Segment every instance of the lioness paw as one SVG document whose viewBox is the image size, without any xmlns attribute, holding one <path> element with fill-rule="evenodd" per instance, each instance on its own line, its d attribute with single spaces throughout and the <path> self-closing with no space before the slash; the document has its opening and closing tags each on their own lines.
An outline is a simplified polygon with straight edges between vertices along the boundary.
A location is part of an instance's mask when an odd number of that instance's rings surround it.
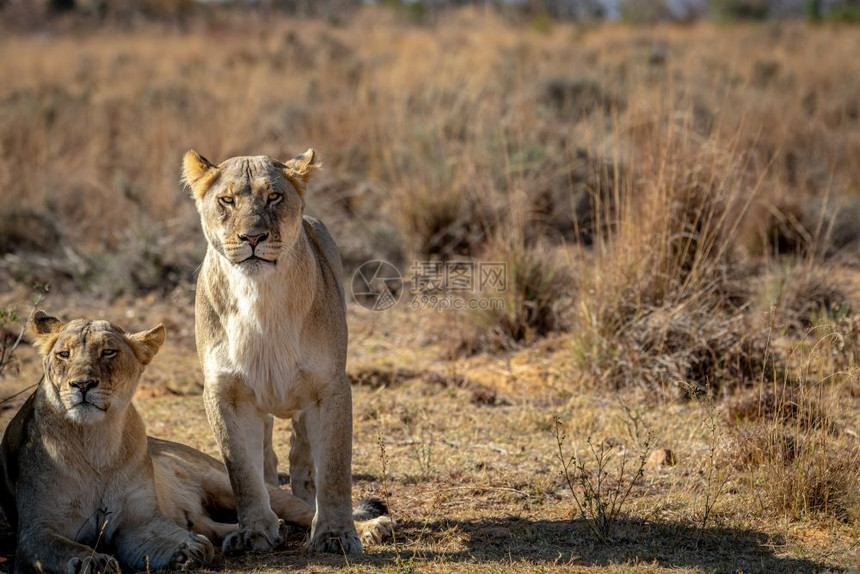
<svg viewBox="0 0 860 574">
<path fill-rule="evenodd" d="M 316 552 L 325 553 L 348 554 L 360 554 L 362 551 L 362 545 L 355 530 L 338 532 L 319 530 L 313 534 L 310 543 L 310 547 Z"/>
<path fill-rule="evenodd" d="M 76 557 L 69 560 L 66 567 L 66 574 L 120 574 L 121 570 L 120 566 L 117 560 L 111 556 L 94 552 L 84 558 Z"/>
<path fill-rule="evenodd" d="M 254 531 L 240 527 L 239 531 L 229 534 L 224 540 L 222 544 L 222 550 L 226 556 L 233 556 L 248 552 L 253 553 L 263 553 L 268 552 L 282 544 L 286 535 L 286 523 L 282 520 L 278 520 L 277 527 L 277 533 L 272 534 L 268 534 L 264 532 Z"/>
<path fill-rule="evenodd" d="M 355 524 L 362 544 L 371 544 L 380 543 L 384 540 L 391 538 L 393 534 L 393 520 L 388 516 L 379 516 L 379 517 L 361 522 Z"/>
<path fill-rule="evenodd" d="M 174 569 L 186 570 L 199 568 L 211 561 L 214 556 L 214 548 L 209 539 L 202 535 L 192 533 L 182 545 L 178 551 L 173 554 L 168 565 L 169 568 Z"/>
</svg>

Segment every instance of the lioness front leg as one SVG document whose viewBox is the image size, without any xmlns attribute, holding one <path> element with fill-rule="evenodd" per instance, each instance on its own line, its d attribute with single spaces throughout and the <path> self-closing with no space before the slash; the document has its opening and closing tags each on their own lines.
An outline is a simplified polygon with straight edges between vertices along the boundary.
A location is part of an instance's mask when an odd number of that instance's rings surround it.
<svg viewBox="0 0 860 574">
<path fill-rule="evenodd" d="M 355 527 L 352 515 L 351 490 L 352 416 L 351 394 L 348 381 L 344 380 L 342 384 L 332 385 L 328 393 L 306 409 L 304 413 L 316 470 L 316 513 L 313 521 L 310 544 L 315 551 L 347 554 L 361 553 L 362 549 Z"/>
<path fill-rule="evenodd" d="M 156 515 L 147 521 L 122 525 L 116 535 L 117 554 L 121 562 L 137 570 L 158 570 L 163 568 L 180 569 L 194 569 L 202 567 L 211 561 L 214 556 L 214 548 L 211 542 L 204 536 L 184 530 L 172 521 L 161 515 Z"/>
<path fill-rule="evenodd" d="M 257 552 L 266 552 L 280 545 L 283 540 L 284 525 L 271 509 L 269 496 L 264 479 L 264 435 L 266 415 L 258 410 L 252 394 L 240 378 L 222 378 L 205 383 L 204 401 L 208 419 L 218 442 L 229 476 L 236 503 L 239 525 L 239 531 L 224 538 L 222 547 L 225 553 L 234 554 L 246 551 Z"/>
<path fill-rule="evenodd" d="M 121 572 L 119 562 L 112 556 L 97 552 L 92 548 L 74 541 L 51 531 L 43 525 L 39 525 L 34 521 L 31 528 L 18 530 L 18 543 L 15 560 L 15 573 L 40 571 L 47 573 L 56 572 L 70 574 L 94 574 L 98 573 L 117 574 Z"/>
</svg>

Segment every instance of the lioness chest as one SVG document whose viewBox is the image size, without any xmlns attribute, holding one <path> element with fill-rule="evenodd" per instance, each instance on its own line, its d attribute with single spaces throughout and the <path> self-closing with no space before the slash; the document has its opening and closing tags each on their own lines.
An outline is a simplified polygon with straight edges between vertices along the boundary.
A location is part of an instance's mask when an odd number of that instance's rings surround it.
<svg viewBox="0 0 860 574">
<path fill-rule="evenodd" d="M 233 295 L 231 303 L 221 315 L 223 337 L 209 341 L 205 367 L 208 375 L 215 374 L 239 375 L 254 394 L 260 407 L 279 416 L 290 416 L 305 407 L 305 402 L 314 392 L 314 381 L 321 380 L 320 374 L 326 372 L 328 360 L 325 354 L 317 352 L 303 335 L 308 309 L 294 303 L 305 299 L 294 296 L 275 281 L 258 285 L 248 285 L 247 281 L 239 280 L 231 281 L 227 287 Z"/>
<path fill-rule="evenodd" d="M 27 456 L 19 483 L 20 495 L 26 497 L 32 493 L 36 499 L 50 499 L 50 506 L 44 509 L 47 519 L 61 535 L 84 544 L 93 545 L 100 540 L 107 543 L 122 524 L 135 518 L 141 508 L 150 508 L 153 502 L 154 492 L 145 466 L 137 459 L 128 464 L 101 471 L 94 469 L 81 457 L 58 456 L 53 445 L 47 441 Z M 36 493 L 32 492 L 33 484 L 37 484 Z"/>
<path fill-rule="evenodd" d="M 128 502 L 137 498 L 139 488 L 128 488 L 128 484 L 106 484 L 95 481 L 90 481 L 80 484 L 79 488 L 70 489 L 67 483 L 65 486 L 66 490 L 58 493 L 52 502 L 53 512 L 57 515 L 53 523 L 57 525 L 62 535 L 83 544 L 94 545 L 100 540 L 108 542 L 123 521 L 134 515 L 134 509 L 128 506 Z"/>
</svg>

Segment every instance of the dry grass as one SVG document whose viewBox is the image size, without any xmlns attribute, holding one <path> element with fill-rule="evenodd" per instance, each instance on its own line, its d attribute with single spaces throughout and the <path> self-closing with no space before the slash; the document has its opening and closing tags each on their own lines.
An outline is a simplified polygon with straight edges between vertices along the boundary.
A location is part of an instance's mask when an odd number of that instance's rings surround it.
<svg viewBox="0 0 860 574">
<path fill-rule="evenodd" d="M 192 281 L 204 247 L 192 202 L 179 182 L 179 159 L 190 146 L 214 160 L 253 152 L 285 158 L 313 144 L 326 166 L 308 193 L 308 209 L 331 227 L 344 255 L 348 280 L 357 264 L 381 257 L 399 266 L 405 277 L 413 260 L 505 261 L 509 267 L 503 309 L 469 312 L 413 310 L 404 300 L 390 312 L 373 313 L 351 304 L 350 374 L 356 393 L 355 477 L 359 494 L 382 489 L 378 438 L 386 442 L 387 484 L 399 522 L 398 544 L 375 547 L 364 558 L 316 557 L 297 550 L 219 563 L 230 571 L 269 571 L 306 565 L 317 571 L 715 571 L 809 572 L 857 568 L 860 326 L 856 317 L 858 276 L 857 191 L 860 187 L 859 40 L 854 28 L 777 23 L 752 27 L 581 28 L 555 24 L 539 31 L 475 10 L 442 13 L 432 26 L 405 25 L 394 11 L 368 6 L 345 23 L 229 15 L 186 21 L 187 32 L 150 25 L 76 33 L 61 23 L 41 34 L 5 33 L 0 41 L 0 308 L 26 316 L 33 283 L 51 285 L 45 308 L 65 316 L 105 316 L 133 329 L 164 320 L 172 336 L 138 395 L 151 432 L 214 452 L 199 398 L 200 373 L 193 350 Z M 605 545 L 595 539 L 560 476 L 552 431 L 554 415 L 565 425 L 569 451 L 582 456 L 590 443 L 617 461 L 638 450 L 629 428 L 631 404 L 652 433 L 655 447 L 672 449 L 676 465 L 646 469 L 630 490 Z M 0 376 L 4 397 L 36 380 L 39 367 L 29 349 L 21 347 L 15 369 Z M 280 449 L 287 444 L 288 424 L 279 423 Z"/>
<path fill-rule="evenodd" d="M 727 480 L 704 529 L 699 530 L 704 511 L 711 434 L 708 430 L 710 416 L 694 402 L 680 402 L 630 390 L 620 393 L 590 390 L 578 382 L 567 335 L 552 335 L 545 341 L 498 356 L 480 355 L 440 365 L 437 358 L 444 343 L 433 334 L 445 333 L 445 318 L 400 307 L 389 314 L 350 309 L 351 347 L 349 365 L 355 384 L 355 495 L 380 494 L 382 484 L 378 437 L 384 437 L 387 455 L 387 486 L 399 524 L 397 553 L 391 543 L 371 547 L 363 558 L 312 556 L 301 551 L 299 537 L 272 557 L 218 560 L 215 567 L 237 572 L 266 571 L 306 566 L 320 572 L 401 572 L 410 562 L 416 571 L 509 572 L 677 571 L 835 571 L 849 564 L 858 524 L 847 499 L 831 496 L 826 509 L 818 507 L 794 517 L 764 499 L 763 481 L 798 469 L 759 454 L 759 462 L 734 462 L 746 451 L 734 445 L 737 425 L 752 422 L 728 415 L 717 418 L 716 447 L 730 457 L 728 465 L 719 457 L 715 482 Z M 146 375 L 136 400 L 151 433 L 216 453 L 216 444 L 206 422 L 198 384 L 201 378 L 193 347 L 193 325 L 189 294 L 183 301 L 133 300 L 108 308 L 107 315 L 134 330 L 167 320 L 171 338 Z M 652 433 L 654 446 L 673 450 L 675 465 L 648 469 L 633 489 L 613 526 L 609 544 L 600 544 L 577 511 L 555 457 L 554 416 L 565 425 L 568 452 L 582 456 L 594 473 L 586 438 L 618 462 L 627 456 L 637 456 L 641 446 L 631 422 L 631 406 L 640 425 Z M 39 365 L 31 348 L 19 349 L 20 375 L 0 381 L 3 397 L 37 378 Z M 104 303 L 79 296 L 64 298 L 53 293 L 44 306 L 71 310 L 66 315 L 99 316 Z M 857 472 L 833 467 L 827 476 L 796 476 L 809 482 L 809 494 L 826 487 L 832 493 L 850 494 L 841 481 Z M 856 428 L 856 415 L 831 400 L 846 402 L 845 387 L 820 398 L 820 409 L 848 428 Z M 828 437 L 827 454 L 856 447 L 856 440 L 843 432 Z M 278 455 L 286 461 L 290 423 L 280 420 L 276 427 Z M 788 416 L 785 429 L 800 439 L 821 429 L 794 426 Z M 482 386 L 498 392 L 494 401 L 475 400 L 474 391 Z M 15 409 L 0 411 L 0 422 L 8 421 Z M 767 413 L 762 419 L 769 425 L 776 423 Z M 607 480 L 606 488 L 614 488 L 614 475 Z M 809 465 L 809 473 L 826 467 Z"/>
<path fill-rule="evenodd" d="M 750 394 L 730 404 L 726 411 L 726 419 L 733 435 L 723 456 L 723 461 L 749 473 L 758 490 L 763 511 L 796 520 L 817 516 L 828 516 L 850 523 L 857 520 L 859 476 L 856 470 L 860 461 L 860 450 L 855 441 L 839 436 L 845 431 L 831 416 L 837 409 L 821 398 L 822 389 L 801 387 L 794 389 L 780 387 Z"/>
</svg>

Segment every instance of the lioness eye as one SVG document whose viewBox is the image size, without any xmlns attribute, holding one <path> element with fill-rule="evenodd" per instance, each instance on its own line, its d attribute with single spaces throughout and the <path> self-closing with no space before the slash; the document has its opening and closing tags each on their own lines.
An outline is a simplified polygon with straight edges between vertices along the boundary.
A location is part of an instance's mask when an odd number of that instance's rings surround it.
<svg viewBox="0 0 860 574">
<path fill-rule="evenodd" d="M 102 354 L 102 357 L 107 358 L 113 358 L 118 355 L 117 354 L 117 350 L 109 349 L 104 349 L 101 354 Z"/>
<path fill-rule="evenodd" d="M 56 353 L 57 358 L 65 359 L 69 358 L 70 354 L 69 351 L 61 351 Z"/>
<path fill-rule="evenodd" d="M 218 198 L 220 203 L 224 205 L 231 206 L 234 204 L 234 200 L 232 197 L 228 196 L 222 196 Z"/>
<path fill-rule="evenodd" d="M 283 196 L 283 194 L 277 192 L 273 192 L 268 195 L 268 202 L 271 204 L 275 203 L 281 200 Z"/>
</svg>

